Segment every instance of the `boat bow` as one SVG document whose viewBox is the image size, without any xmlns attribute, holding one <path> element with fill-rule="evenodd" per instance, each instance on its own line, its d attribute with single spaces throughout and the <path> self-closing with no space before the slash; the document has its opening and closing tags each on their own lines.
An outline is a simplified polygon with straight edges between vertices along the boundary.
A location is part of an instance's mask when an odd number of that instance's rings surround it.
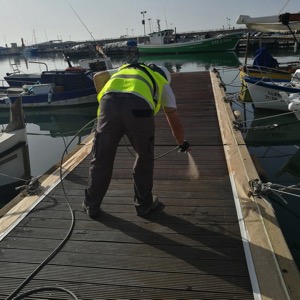
<svg viewBox="0 0 300 300">
<path fill-rule="evenodd" d="M 235 24 L 244 24 L 247 28 L 267 32 L 267 31 L 274 32 L 280 32 L 280 31 L 284 32 L 290 30 L 294 31 L 295 30 L 300 30 L 300 13 L 293 13 L 295 14 L 288 13 L 277 15 L 258 17 L 251 17 L 248 15 L 240 15 L 237 20 Z"/>
</svg>

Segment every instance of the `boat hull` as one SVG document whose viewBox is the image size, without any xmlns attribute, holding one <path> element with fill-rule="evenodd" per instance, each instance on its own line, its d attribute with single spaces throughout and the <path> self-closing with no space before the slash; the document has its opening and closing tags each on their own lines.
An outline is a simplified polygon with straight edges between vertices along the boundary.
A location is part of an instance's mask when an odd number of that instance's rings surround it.
<svg viewBox="0 0 300 300">
<path fill-rule="evenodd" d="M 164 63 L 170 64 L 172 66 L 176 69 L 187 64 L 195 63 L 200 66 L 205 66 L 203 67 L 208 68 L 211 66 L 224 66 L 239 67 L 241 64 L 235 52 L 231 51 L 226 52 L 214 52 L 200 53 L 178 54 L 172 54 L 150 55 L 143 55 L 143 61 L 146 63 L 153 63 L 157 65 L 164 65 Z"/>
<path fill-rule="evenodd" d="M 284 70 L 264 67 L 256 68 L 247 67 L 245 71 L 245 67 L 241 67 L 240 70 L 240 77 L 242 82 L 245 76 L 249 76 L 253 78 L 253 77 L 259 79 L 265 79 L 270 80 L 272 79 L 284 81 L 290 81 L 292 77 L 292 74 L 297 70 L 293 68 L 292 68 L 288 70 Z"/>
<path fill-rule="evenodd" d="M 292 73 L 295 72 L 295 68 L 285 69 L 277 69 L 265 67 L 254 68 L 252 67 L 243 66 L 239 68 L 240 81 L 241 81 L 240 99 L 245 102 L 251 102 L 253 101 L 250 94 L 246 83 L 244 79 L 246 75 L 247 76 L 258 81 L 264 80 L 267 81 L 275 80 L 276 81 L 284 81 L 288 82 L 290 81 L 292 77 Z"/>
<path fill-rule="evenodd" d="M 23 107 L 52 107 L 57 106 L 76 105 L 92 103 L 97 103 L 96 92 L 95 88 L 91 87 L 86 89 L 74 91 L 65 92 L 61 93 L 48 93 L 33 95 L 21 95 Z M 14 96 L 4 97 L 0 99 L 0 108 L 9 108 L 11 104 L 15 102 L 20 96 Z"/>
<path fill-rule="evenodd" d="M 39 74 L 9 74 L 11 75 L 4 76 L 4 80 L 8 83 L 10 87 L 21 87 L 25 84 L 34 84 L 39 81 L 40 81 L 41 77 L 41 75 Z"/>
<path fill-rule="evenodd" d="M 253 120 L 250 127 L 246 132 L 245 137 L 245 141 L 248 146 L 271 146 L 294 145 L 299 144 L 300 140 L 299 132 L 300 130 L 300 124 L 294 114 L 285 114 L 287 113 L 274 114 L 274 112 L 269 110 L 254 110 L 254 115 Z"/>
<path fill-rule="evenodd" d="M 98 103 L 92 103 L 94 104 L 80 105 L 68 106 L 46 107 L 33 107 L 24 108 L 24 113 L 26 117 L 26 122 L 29 124 L 34 124 L 39 127 L 40 131 L 47 131 L 53 137 L 63 136 L 64 137 L 73 137 L 76 132 L 78 137 L 85 136 L 90 134 L 93 126 L 92 122 L 89 127 L 84 126 L 97 117 L 97 113 Z M 6 110 L 2 109 L 0 112 L 0 123 L 4 124 L 8 122 L 9 117 Z M 79 128 L 84 128 L 79 133 L 78 130 Z"/>
<path fill-rule="evenodd" d="M 167 44 L 158 45 L 144 44 L 137 44 L 139 54 L 165 54 L 188 53 L 213 52 L 229 51 L 233 51 L 235 50 L 241 36 L 241 34 L 230 34 L 232 35 L 220 36 L 215 38 L 211 38 L 191 41 L 189 42 L 182 42 Z"/>
<path fill-rule="evenodd" d="M 300 13 L 296 13 L 292 14 L 286 13 L 286 14 L 266 16 L 260 17 L 251 17 L 247 15 L 240 15 L 235 23 L 240 24 L 246 24 L 247 28 L 259 31 L 266 32 L 277 32 L 282 31 L 284 32 L 288 30 L 295 31 L 300 29 Z M 284 15 L 288 15 L 288 24 L 283 23 Z"/>
<path fill-rule="evenodd" d="M 289 111 L 288 105 L 285 101 L 280 94 L 280 92 L 285 92 L 289 95 L 292 93 L 300 93 L 300 88 L 294 88 L 284 85 L 284 82 L 281 84 L 271 81 L 266 82 L 245 76 L 244 79 L 246 83 L 251 96 L 253 102 L 256 108 L 270 109 L 275 110 L 285 111 Z"/>
<path fill-rule="evenodd" d="M 24 127 L 23 129 L 17 130 L 10 133 L 1 133 L 0 138 L 1 151 L 0 152 L 0 187 L 4 187 L 20 181 L 22 179 L 28 180 L 30 173 L 28 165 L 28 150 L 26 130 Z"/>
</svg>

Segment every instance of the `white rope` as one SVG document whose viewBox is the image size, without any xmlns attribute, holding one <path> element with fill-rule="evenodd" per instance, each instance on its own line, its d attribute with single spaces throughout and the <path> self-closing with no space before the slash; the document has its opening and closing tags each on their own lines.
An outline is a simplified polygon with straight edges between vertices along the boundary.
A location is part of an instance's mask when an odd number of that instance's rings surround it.
<svg viewBox="0 0 300 300">
<path fill-rule="evenodd" d="M 16 179 L 17 180 L 26 182 L 27 180 L 20 178 L 12 176 L 2 173 L 0 173 L 0 176 L 9 177 L 7 178 Z"/>
<path fill-rule="evenodd" d="M 288 186 L 288 187 L 278 184 L 274 184 L 270 182 L 266 183 L 262 183 L 262 182 L 255 180 L 257 181 L 252 181 L 248 183 L 250 184 L 253 194 L 256 195 L 260 196 L 259 195 L 267 191 L 270 191 L 275 192 L 278 194 L 283 194 L 293 196 L 299 198 L 300 198 L 300 195 L 298 194 L 293 193 L 285 191 L 287 189 L 294 191 L 300 191 L 300 189 L 296 187 L 292 186 Z M 276 187 L 280 188 L 281 189 L 276 189 Z"/>
</svg>

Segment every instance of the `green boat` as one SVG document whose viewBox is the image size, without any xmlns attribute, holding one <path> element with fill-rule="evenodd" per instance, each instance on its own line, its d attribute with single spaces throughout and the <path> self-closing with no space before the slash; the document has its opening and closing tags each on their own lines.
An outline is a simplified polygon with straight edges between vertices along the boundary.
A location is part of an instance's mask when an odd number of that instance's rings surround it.
<svg viewBox="0 0 300 300">
<path fill-rule="evenodd" d="M 183 67 L 187 67 L 192 64 L 197 64 L 200 68 L 201 66 L 208 71 L 211 67 L 220 66 L 233 67 L 238 68 L 242 64 L 234 51 L 229 51 L 225 52 L 216 52 L 194 53 L 166 54 L 144 54 L 140 60 L 147 64 L 155 63 L 154 64 L 163 66 L 170 67 L 174 70 L 179 71 Z"/>
<path fill-rule="evenodd" d="M 172 28 L 160 31 L 149 34 L 149 43 L 138 44 L 137 46 L 139 54 L 161 54 L 190 53 L 211 52 L 215 52 L 234 51 L 243 33 L 220 34 L 215 37 L 205 37 L 197 38 L 192 40 L 176 39 L 176 34 L 174 39 L 174 37 Z"/>
</svg>

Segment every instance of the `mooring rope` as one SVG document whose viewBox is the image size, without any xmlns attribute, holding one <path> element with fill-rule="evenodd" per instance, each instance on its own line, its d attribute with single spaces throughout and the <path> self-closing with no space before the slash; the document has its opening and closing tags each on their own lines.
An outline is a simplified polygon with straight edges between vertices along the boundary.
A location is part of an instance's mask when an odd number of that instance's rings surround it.
<svg viewBox="0 0 300 300">
<path fill-rule="evenodd" d="M 271 205 L 270 200 L 274 201 L 277 204 L 297 218 L 300 219 L 300 215 L 296 213 L 295 212 L 295 211 L 288 207 L 288 203 L 284 197 L 282 196 L 284 195 L 288 196 L 292 196 L 300 199 L 300 194 L 298 194 L 291 192 L 287 192 L 284 190 L 291 190 L 296 192 L 298 191 L 300 192 L 299 184 L 288 186 L 286 186 L 270 182 L 264 183 L 258 180 L 250 180 L 249 183 L 252 195 L 255 196 L 259 197 L 265 201 L 269 202 Z M 278 201 L 273 197 L 271 199 L 269 198 L 273 195 L 274 195 L 278 197 L 282 202 Z"/>
</svg>

